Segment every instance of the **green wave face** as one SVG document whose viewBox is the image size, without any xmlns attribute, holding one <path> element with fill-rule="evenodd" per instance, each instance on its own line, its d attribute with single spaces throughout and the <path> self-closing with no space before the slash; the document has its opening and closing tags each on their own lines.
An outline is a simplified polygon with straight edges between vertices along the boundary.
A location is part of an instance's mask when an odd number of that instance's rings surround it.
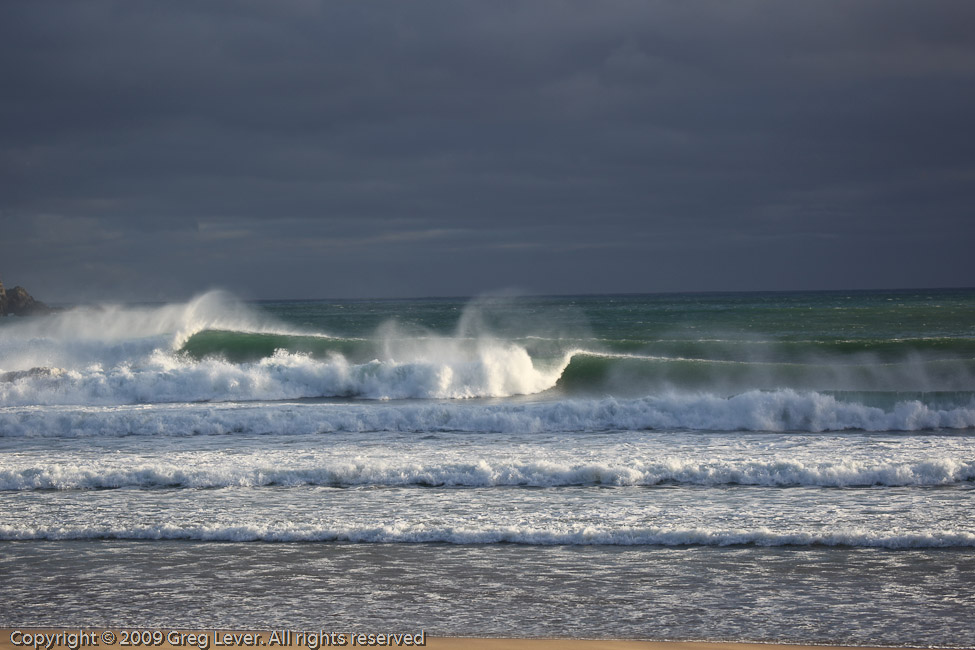
<svg viewBox="0 0 975 650">
<path fill-rule="evenodd" d="M 965 358 L 975 359 L 975 338 L 944 338 L 864 339 L 833 340 L 827 339 L 797 340 L 780 340 L 765 338 L 745 338 L 739 339 L 721 338 L 698 340 L 660 339 L 656 340 L 605 340 L 601 342 L 606 351 L 614 353 L 702 360 L 751 362 L 760 361 L 780 363 L 805 363 L 813 359 L 828 359 L 842 364 L 856 359 L 857 355 L 868 356 L 874 362 L 896 363 L 919 357 L 929 361 Z"/>
<path fill-rule="evenodd" d="M 952 403 L 968 404 L 974 397 L 975 359 L 955 359 L 912 361 L 893 363 L 871 362 L 756 362 L 671 358 L 616 357 L 584 354 L 575 355 L 560 377 L 557 387 L 565 392 L 578 393 L 644 394 L 669 390 L 688 390 L 713 392 L 730 395 L 749 390 L 772 390 L 785 388 L 845 394 L 882 392 L 909 395 L 937 392 L 950 394 Z"/>
<path fill-rule="evenodd" d="M 180 350 L 181 353 L 197 361 L 209 358 L 218 358 L 234 363 L 256 362 L 273 355 L 279 351 L 307 355 L 313 358 L 324 359 L 336 353 L 345 356 L 357 356 L 369 346 L 364 341 L 313 336 L 240 332 L 220 330 L 206 330 L 195 334 L 186 341 Z"/>
</svg>

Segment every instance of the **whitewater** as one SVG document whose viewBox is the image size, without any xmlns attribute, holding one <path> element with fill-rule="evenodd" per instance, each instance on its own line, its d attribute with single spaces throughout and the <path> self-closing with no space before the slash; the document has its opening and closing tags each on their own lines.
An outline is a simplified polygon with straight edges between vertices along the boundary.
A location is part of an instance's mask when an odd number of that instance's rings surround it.
<svg viewBox="0 0 975 650">
<path fill-rule="evenodd" d="M 0 625 L 152 625 L 176 620 L 189 627 L 333 626 L 361 620 L 364 608 L 387 624 L 423 625 L 438 634 L 505 634 L 518 625 L 530 636 L 627 634 L 633 637 L 948 646 L 975 644 L 968 625 L 975 554 L 975 290 L 547 297 L 491 296 L 474 299 L 245 302 L 219 291 L 171 304 L 69 306 L 47 317 L 0 319 L 0 567 L 12 596 L 0 609 Z M 233 594 L 219 575 L 263 575 L 234 608 L 188 610 L 175 584 L 195 580 L 199 601 Z M 298 580 L 329 605 L 325 614 L 274 599 Z M 140 596 L 137 577 L 150 569 L 170 576 L 153 603 Z M 837 609 L 862 604 L 864 592 L 884 603 L 873 617 L 836 616 Z M 56 586 L 66 581 L 95 596 L 84 604 Z M 778 594 L 760 604 L 732 583 Z M 730 618 L 711 600 L 718 592 L 738 609 Z M 96 583 L 99 569 L 115 576 L 116 590 Z M 535 617 L 511 601 L 519 593 L 537 609 Z M 343 581 L 341 573 L 358 575 L 360 588 Z M 660 615 L 645 615 L 649 597 Z"/>
</svg>

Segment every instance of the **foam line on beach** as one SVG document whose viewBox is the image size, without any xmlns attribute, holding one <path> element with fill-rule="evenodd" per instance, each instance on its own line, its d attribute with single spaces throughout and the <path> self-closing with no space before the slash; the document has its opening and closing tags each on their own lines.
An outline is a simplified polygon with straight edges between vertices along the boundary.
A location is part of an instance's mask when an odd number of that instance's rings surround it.
<svg viewBox="0 0 975 650">
<path fill-rule="evenodd" d="M 109 526 L 71 527 L 34 527 L 0 524 L 0 540 L 173 540 L 251 542 L 441 543 L 460 544 L 587 545 L 650 546 L 834 546 L 900 549 L 913 548 L 951 548 L 975 546 L 975 534 L 963 531 L 897 532 L 873 532 L 856 529 L 784 532 L 776 532 L 765 528 L 753 529 L 621 527 L 603 528 L 588 526 L 547 529 L 515 526 L 499 527 L 439 527 L 421 523 L 398 522 L 384 525 L 347 527 L 281 524 L 254 524 L 199 526 L 182 526 L 170 524 L 121 528 Z"/>
<path fill-rule="evenodd" d="M 295 467 L 245 457 L 215 464 L 211 462 L 144 462 L 101 460 L 80 466 L 75 462 L 0 468 L 0 491 L 65 490 L 128 488 L 197 488 L 295 486 L 323 486 L 340 487 L 363 486 L 495 487 L 507 486 L 540 487 L 589 486 L 596 485 L 629 486 L 687 485 L 710 486 L 732 485 L 778 487 L 943 486 L 975 481 L 975 461 L 941 456 L 917 462 L 869 462 L 845 459 L 815 463 L 805 460 L 782 458 L 764 461 L 709 461 L 673 458 L 657 462 L 632 461 L 595 463 L 521 462 L 486 460 L 458 463 L 416 460 L 401 462 L 379 459 L 322 462 L 308 467 L 306 460 Z"/>
</svg>

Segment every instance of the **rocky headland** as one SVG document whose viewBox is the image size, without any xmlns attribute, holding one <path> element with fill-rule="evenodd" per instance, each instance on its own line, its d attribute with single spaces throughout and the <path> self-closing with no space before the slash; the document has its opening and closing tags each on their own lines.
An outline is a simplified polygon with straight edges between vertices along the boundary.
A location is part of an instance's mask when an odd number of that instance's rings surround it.
<svg viewBox="0 0 975 650">
<path fill-rule="evenodd" d="M 0 316 L 14 315 L 19 316 L 24 316 L 50 313 L 51 309 L 42 302 L 35 300 L 22 286 L 16 286 L 9 291 L 5 290 L 3 283 L 0 280 Z"/>
</svg>

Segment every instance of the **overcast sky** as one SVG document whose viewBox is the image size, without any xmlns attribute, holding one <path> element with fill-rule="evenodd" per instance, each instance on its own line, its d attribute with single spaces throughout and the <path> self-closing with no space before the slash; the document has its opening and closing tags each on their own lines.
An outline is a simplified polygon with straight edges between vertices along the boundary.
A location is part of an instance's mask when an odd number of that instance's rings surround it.
<svg viewBox="0 0 975 650">
<path fill-rule="evenodd" d="M 48 301 L 179 299 L 218 286 L 248 298 L 460 296 L 511 288 L 534 293 L 572 293 L 974 286 L 975 278 L 975 2 L 913 1 L 502 1 L 103 1 L 2 0 L 0 15 L 0 279 Z"/>
</svg>

